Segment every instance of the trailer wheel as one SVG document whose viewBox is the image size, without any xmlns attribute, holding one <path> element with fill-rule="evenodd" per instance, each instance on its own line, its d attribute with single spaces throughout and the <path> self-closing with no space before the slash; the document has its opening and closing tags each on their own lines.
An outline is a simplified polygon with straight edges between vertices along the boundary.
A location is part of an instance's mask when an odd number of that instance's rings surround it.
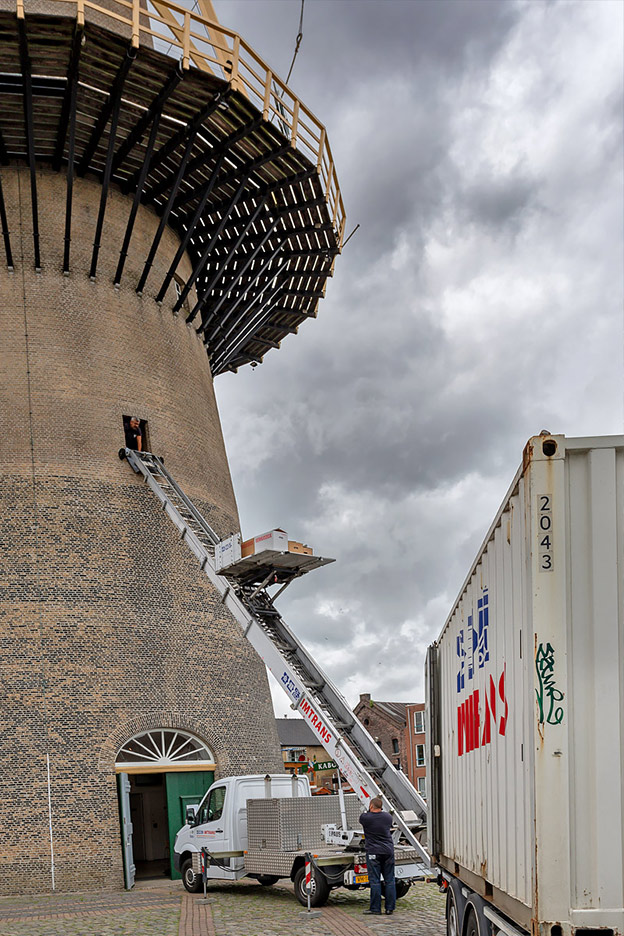
<svg viewBox="0 0 624 936">
<path fill-rule="evenodd" d="M 396 898 L 399 899 L 405 896 L 408 892 L 410 888 L 411 882 L 399 879 L 395 879 Z"/>
<path fill-rule="evenodd" d="M 278 875 L 260 874 L 257 877 L 257 881 L 264 886 L 271 886 L 277 883 L 279 879 Z"/>
<path fill-rule="evenodd" d="M 196 893 L 200 891 L 202 887 L 202 877 L 200 874 L 196 874 L 193 870 L 191 857 L 181 865 L 181 873 L 184 886 L 187 891 L 191 893 Z"/>
<path fill-rule="evenodd" d="M 327 901 L 330 890 L 329 884 L 323 874 L 317 868 L 312 867 L 311 882 L 310 907 L 318 907 L 324 905 Z M 306 889 L 305 865 L 302 865 L 295 874 L 294 881 L 294 888 L 296 897 L 301 905 L 307 907 L 308 897 Z"/>
<path fill-rule="evenodd" d="M 448 884 L 447 892 L 446 907 L 447 936 L 461 936 L 465 905 L 466 901 L 461 891 L 461 886 L 459 882 L 455 880 L 451 880 Z"/>
<path fill-rule="evenodd" d="M 465 936 L 491 936 L 492 930 L 490 922 L 485 916 L 483 909 L 485 905 L 483 900 L 477 894 L 472 894 L 467 902 L 465 911 L 466 919 Z"/>
</svg>

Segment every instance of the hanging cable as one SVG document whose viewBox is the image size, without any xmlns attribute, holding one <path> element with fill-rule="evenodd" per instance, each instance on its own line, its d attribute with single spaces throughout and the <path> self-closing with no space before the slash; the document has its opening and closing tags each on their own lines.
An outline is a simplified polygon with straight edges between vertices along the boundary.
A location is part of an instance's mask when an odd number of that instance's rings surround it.
<svg viewBox="0 0 624 936">
<path fill-rule="evenodd" d="M 295 44 L 295 48 L 292 61 L 290 67 L 285 83 L 288 84 L 292 73 L 296 58 L 300 48 L 303 37 L 303 26 L 304 6 L 305 0 L 301 0 L 301 7 L 298 31 Z"/>
<path fill-rule="evenodd" d="M 289 132 L 285 109 L 281 102 L 284 96 L 285 90 L 285 86 L 279 93 L 276 83 L 273 81 L 273 91 L 276 109 L 279 114 L 278 119 L 282 131 L 287 137 Z M 295 49 L 291 63 L 285 83 L 287 87 L 293 70 L 296 58 L 300 48 L 303 37 L 303 26 L 304 6 L 305 0 L 301 0 L 301 5 L 298 31 L 295 42 Z"/>
</svg>

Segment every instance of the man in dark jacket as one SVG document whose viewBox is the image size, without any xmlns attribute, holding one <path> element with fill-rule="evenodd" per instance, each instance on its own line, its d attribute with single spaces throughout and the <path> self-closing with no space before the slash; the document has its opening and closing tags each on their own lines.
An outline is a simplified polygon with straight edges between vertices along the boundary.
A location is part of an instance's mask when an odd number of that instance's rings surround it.
<svg viewBox="0 0 624 936">
<path fill-rule="evenodd" d="M 140 420 L 133 416 L 128 421 L 124 428 L 125 432 L 125 440 L 127 448 L 137 451 L 142 451 L 142 435 L 140 427 Z"/>
<path fill-rule="evenodd" d="M 366 857 L 370 886 L 370 907 L 365 914 L 381 915 L 381 876 L 383 876 L 385 887 L 385 913 L 390 916 L 395 909 L 396 895 L 394 868 L 394 845 L 391 832 L 392 819 L 389 813 L 384 811 L 381 797 L 375 797 L 370 801 L 369 811 L 361 814 L 359 821 L 364 828 Z"/>
</svg>

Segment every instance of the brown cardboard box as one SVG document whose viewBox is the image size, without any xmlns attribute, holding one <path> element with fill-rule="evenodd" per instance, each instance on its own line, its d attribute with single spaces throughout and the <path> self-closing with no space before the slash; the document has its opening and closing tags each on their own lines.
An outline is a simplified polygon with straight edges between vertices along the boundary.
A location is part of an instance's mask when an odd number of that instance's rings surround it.
<svg viewBox="0 0 624 936">
<path fill-rule="evenodd" d="M 288 551 L 294 553 L 305 555 L 313 556 L 313 550 L 308 546 L 298 542 L 288 540 Z"/>
</svg>

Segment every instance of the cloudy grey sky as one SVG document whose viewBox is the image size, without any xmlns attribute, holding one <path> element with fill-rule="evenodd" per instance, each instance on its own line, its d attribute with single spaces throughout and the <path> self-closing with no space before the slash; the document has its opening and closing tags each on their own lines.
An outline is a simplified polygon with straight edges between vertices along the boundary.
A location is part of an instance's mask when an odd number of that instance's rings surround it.
<svg viewBox="0 0 624 936">
<path fill-rule="evenodd" d="M 353 705 L 362 691 L 384 700 L 422 700 L 424 651 L 439 631 L 518 464 L 527 438 L 544 428 L 569 435 L 624 433 L 622 87 L 624 5 L 618 0 L 502 0 L 305 0 L 303 43 L 290 81 L 293 89 L 327 126 L 347 210 L 347 232 L 362 225 L 339 259 L 318 314 L 255 369 L 219 377 L 215 382 L 245 537 L 279 526 L 337 562 L 292 585 L 279 604 L 283 615 Z M 221 23 L 239 31 L 283 78 L 289 70 L 299 18 L 300 0 L 214 0 Z M 278 714 L 289 711 L 279 689 L 275 694 Z"/>
</svg>

